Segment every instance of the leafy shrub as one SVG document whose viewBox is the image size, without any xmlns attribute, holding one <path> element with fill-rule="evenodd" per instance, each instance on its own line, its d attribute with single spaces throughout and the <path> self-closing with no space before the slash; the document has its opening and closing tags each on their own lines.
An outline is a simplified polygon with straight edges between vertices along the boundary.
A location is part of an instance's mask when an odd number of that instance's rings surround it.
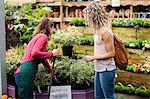
<svg viewBox="0 0 150 99">
<path fill-rule="evenodd" d="M 17 48 L 12 48 L 6 51 L 6 61 L 7 69 L 6 67 L 7 72 L 6 70 L 7 74 L 9 73 L 9 75 L 13 75 L 15 67 L 20 61 L 20 60 L 23 56 L 23 48 L 21 47 L 15 47 Z"/>
<path fill-rule="evenodd" d="M 129 67 L 128 65 L 126 69 L 127 71 L 136 72 L 136 67 L 132 65 L 129 65 Z"/>
<path fill-rule="evenodd" d="M 83 36 L 79 38 L 80 45 L 94 45 L 94 40 L 93 36 Z"/>
<path fill-rule="evenodd" d="M 113 21 L 112 24 L 112 26 L 117 27 L 132 27 L 136 26 L 143 27 L 150 27 L 150 21 L 148 20 L 138 20 L 128 21 L 120 20 L 116 20 L 118 21 Z"/>
<path fill-rule="evenodd" d="M 85 24 L 85 19 L 81 18 L 74 18 L 71 20 L 71 24 L 72 24 L 76 26 L 84 26 Z"/>
<path fill-rule="evenodd" d="M 71 27 L 69 30 L 65 31 L 61 30 L 63 31 L 56 31 L 56 32 L 53 36 L 53 38 L 55 43 L 59 43 L 63 45 L 63 47 L 68 47 L 76 45 L 74 44 L 79 44 L 79 39 L 78 41 L 79 37 L 83 34 L 80 33 L 76 30 L 74 30 L 74 27 Z"/>
<path fill-rule="evenodd" d="M 123 93 L 130 94 L 135 94 L 141 96 L 149 97 L 150 93 L 150 90 L 147 90 L 139 88 L 136 88 L 132 87 L 134 88 L 130 87 L 123 86 L 117 85 L 115 85 L 114 90 L 115 88 L 115 92 Z"/>
<path fill-rule="evenodd" d="M 126 22 L 122 20 L 118 21 L 114 21 L 112 22 L 112 26 L 117 27 L 122 27 L 127 26 L 127 22 Z"/>
<path fill-rule="evenodd" d="M 61 61 L 59 61 L 57 62 L 54 70 L 55 70 L 57 78 L 58 78 L 58 82 L 56 83 L 61 84 L 71 84 L 73 89 L 85 89 L 91 87 L 91 83 L 92 85 L 93 83 L 94 74 L 93 63 L 88 63 L 82 60 L 76 60 L 65 58 Z"/>
</svg>

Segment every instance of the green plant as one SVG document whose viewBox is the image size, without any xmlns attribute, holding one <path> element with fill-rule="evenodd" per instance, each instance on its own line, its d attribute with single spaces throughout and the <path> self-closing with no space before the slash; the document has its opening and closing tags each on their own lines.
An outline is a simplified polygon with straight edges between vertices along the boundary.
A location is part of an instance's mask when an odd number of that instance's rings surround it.
<svg viewBox="0 0 150 99">
<path fill-rule="evenodd" d="M 23 4 L 20 9 L 22 18 L 26 18 L 28 16 L 32 16 L 32 10 L 33 12 L 32 8 L 32 4 L 30 4 L 26 3 L 28 4 Z"/>
<path fill-rule="evenodd" d="M 37 8 L 33 10 L 33 14 L 34 18 L 39 19 L 43 18 L 44 16 L 45 18 L 46 13 L 51 12 L 52 12 L 51 8 L 47 6 L 46 7 L 40 4 L 39 4 L 35 7 Z"/>
<path fill-rule="evenodd" d="M 147 20 L 143 22 L 143 27 L 150 27 L 150 20 Z"/>
<path fill-rule="evenodd" d="M 93 36 L 81 36 L 79 39 L 80 45 L 94 45 L 94 40 Z"/>
<path fill-rule="evenodd" d="M 126 69 L 127 71 L 136 72 L 136 67 L 132 65 L 128 65 Z"/>
<path fill-rule="evenodd" d="M 38 67 L 38 71 L 35 78 L 34 82 L 37 87 L 40 86 L 41 88 L 45 86 L 48 86 L 50 83 L 51 78 L 51 74 L 46 73 L 46 69 L 45 68 L 41 63 Z"/>
<path fill-rule="evenodd" d="M 57 62 L 55 67 L 54 70 L 56 73 L 56 75 L 58 79 L 57 83 L 60 84 L 71 84 L 73 89 L 83 89 L 91 87 L 92 82 L 93 84 L 94 72 L 93 67 L 93 63 L 88 63 L 82 60 L 75 60 L 64 57 L 65 58 L 61 61 L 59 61 Z"/>
<path fill-rule="evenodd" d="M 122 20 L 118 21 L 114 21 L 112 22 L 112 26 L 117 27 L 122 27 L 127 26 L 127 22 L 126 22 Z"/>
<path fill-rule="evenodd" d="M 150 21 L 148 20 L 143 20 L 137 19 L 139 20 L 135 19 L 133 21 L 129 21 L 119 20 L 115 21 L 117 20 L 113 21 L 112 22 L 112 26 L 117 27 L 132 27 L 136 26 L 143 27 L 150 27 Z"/>
<path fill-rule="evenodd" d="M 72 24 L 76 26 L 84 26 L 85 24 L 85 19 L 81 18 L 74 18 L 71 20 L 71 24 Z"/>
<path fill-rule="evenodd" d="M 18 6 L 14 6 L 7 3 L 9 2 L 5 2 L 4 6 L 5 8 L 5 20 L 7 20 L 17 18 L 19 17 L 19 7 Z"/>
<path fill-rule="evenodd" d="M 80 36 L 81 35 L 83 35 L 77 31 L 72 29 L 73 27 L 69 30 L 65 31 L 61 30 L 63 31 L 56 31 L 56 32 L 53 36 L 53 38 L 55 43 L 59 43 L 63 45 L 63 47 L 70 47 L 76 45 L 74 44 L 79 44 L 79 40 L 78 40 Z"/>
<path fill-rule="evenodd" d="M 18 46 L 19 47 L 13 48 L 12 48 L 6 51 L 6 63 L 7 67 L 6 70 L 7 74 L 12 75 L 14 74 L 14 69 L 15 71 L 16 66 L 20 61 L 20 60 L 23 56 L 23 48 Z"/>
<path fill-rule="evenodd" d="M 71 65 L 70 70 L 71 85 L 75 88 L 75 87 L 78 88 L 84 88 L 88 87 L 87 88 L 91 86 L 92 83 L 93 85 L 94 74 L 93 63 L 88 63 L 82 60 L 78 60 L 76 61 Z"/>
<path fill-rule="evenodd" d="M 142 47 L 149 48 L 150 48 L 150 40 L 143 40 L 142 43 Z"/>
<path fill-rule="evenodd" d="M 130 94 L 135 94 L 141 96 L 149 97 L 150 91 L 150 90 L 140 89 L 142 88 L 129 87 L 117 85 L 115 85 L 114 90 L 115 88 L 115 92 L 123 93 Z"/>
</svg>

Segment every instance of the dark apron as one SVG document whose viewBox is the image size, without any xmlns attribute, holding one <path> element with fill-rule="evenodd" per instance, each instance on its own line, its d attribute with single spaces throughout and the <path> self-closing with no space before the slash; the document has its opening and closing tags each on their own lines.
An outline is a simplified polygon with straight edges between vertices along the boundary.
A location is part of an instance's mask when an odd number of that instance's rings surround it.
<svg viewBox="0 0 150 99">
<path fill-rule="evenodd" d="M 21 64 L 20 73 L 19 73 L 15 75 L 15 79 L 17 86 L 18 92 L 17 90 L 18 96 L 17 94 L 17 99 L 31 99 L 33 98 L 33 94 L 34 80 L 35 77 L 38 69 L 38 64 L 42 62 L 37 61 L 39 62 L 35 61 L 27 61 L 29 62 L 25 62 Z"/>
</svg>

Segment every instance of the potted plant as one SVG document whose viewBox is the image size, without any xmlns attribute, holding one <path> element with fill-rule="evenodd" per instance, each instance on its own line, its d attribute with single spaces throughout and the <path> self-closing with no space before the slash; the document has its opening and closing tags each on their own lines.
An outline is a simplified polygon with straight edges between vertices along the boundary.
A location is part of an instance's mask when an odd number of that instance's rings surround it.
<svg viewBox="0 0 150 99">
<path fill-rule="evenodd" d="M 71 85 L 72 93 L 72 98 L 75 99 L 94 99 L 93 80 L 94 82 L 94 69 L 93 62 L 91 62 L 89 63 L 79 59 L 79 60 L 70 59 L 65 57 L 64 57 L 62 61 L 60 61 L 56 62 L 56 64 L 54 70 L 56 74 L 58 80 L 57 83 L 53 83 L 56 85 L 63 85 L 61 84 L 69 85 L 67 84 Z"/>
<path fill-rule="evenodd" d="M 85 21 L 86 23 L 85 19 L 81 18 L 74 18 L 71 20 L 71 24 L 75 26 L 85 26 Z"/>
<path fill-rule="evenodd" d="M 59 16 L 59 12 L 53 12 L 53 14 L 54 18 L 58 18 Z"/>
<path fill-rule="evenodd" d="M 62 44 L 63 55 L 67 56 L 72 57 L 72 52 L 74 45 L 79 43 L 79 40 L 78 39 L 80 35 L 83 35 L 80 33 L 72 27 L 69 27 L 71 28 L 66 31 L 61 30 L 63 31 L 57 31 L 53 37 L 55 38 L 53 38 L 55 43 L 59 43 Z"/>
</svg>

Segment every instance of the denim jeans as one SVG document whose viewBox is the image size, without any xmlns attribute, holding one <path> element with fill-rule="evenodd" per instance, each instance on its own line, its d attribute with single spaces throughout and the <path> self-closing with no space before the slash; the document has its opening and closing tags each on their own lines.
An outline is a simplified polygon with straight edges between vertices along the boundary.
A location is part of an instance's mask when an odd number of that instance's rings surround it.
<svg viewBox="0 0 150 99">
<path fill-rule="evenodd" d="M 115 99 L 114 96 L 114 79 L 116 70 L 112 70 L 112 71 L 96 72 L 95 71 L 94 85 L 95 95 L 95 99 Z"/>
</svg>

